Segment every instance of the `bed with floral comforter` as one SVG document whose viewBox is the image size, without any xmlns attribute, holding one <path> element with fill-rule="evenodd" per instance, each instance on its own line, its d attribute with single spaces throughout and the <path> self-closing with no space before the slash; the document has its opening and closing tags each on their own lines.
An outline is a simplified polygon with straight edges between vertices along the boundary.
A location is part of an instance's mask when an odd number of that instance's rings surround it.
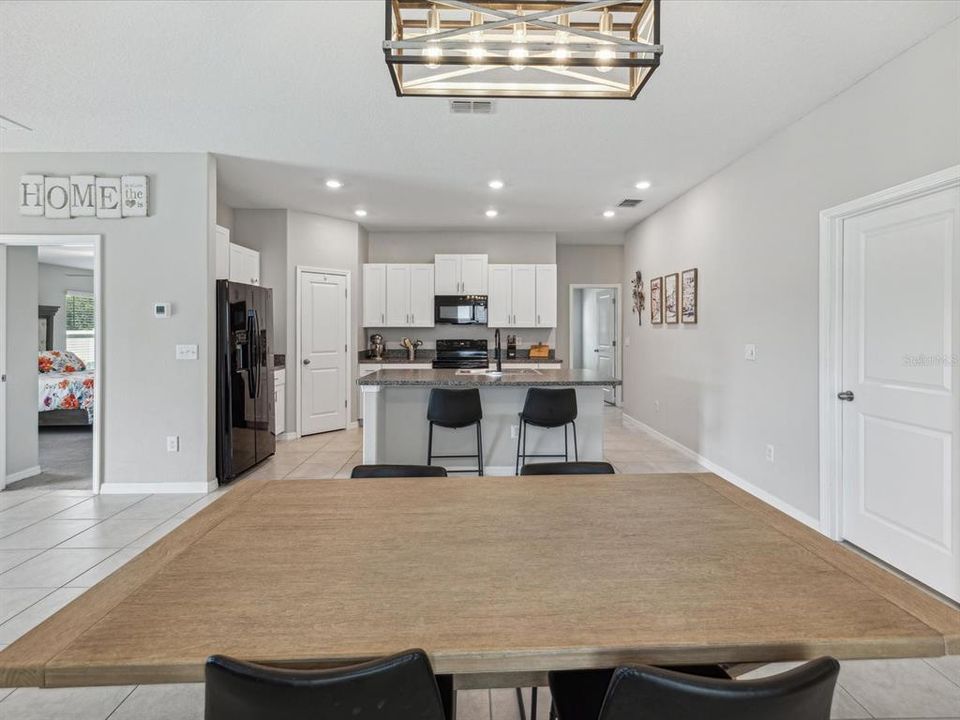
<svg viewBox="0 0 960 720">
<path fill-rule="evenodd" d="M 94 372 L 87 369 L 82 360 L 72 353 L 56 351 L 42 351 L 39 356 L 38 366 L 39 374 L 39 398 L 38 411 L 42 413 L 57 410 L 77 410 L 86 411 L 88 422 L 92 424 L 94 408 Z"/>
</svg>

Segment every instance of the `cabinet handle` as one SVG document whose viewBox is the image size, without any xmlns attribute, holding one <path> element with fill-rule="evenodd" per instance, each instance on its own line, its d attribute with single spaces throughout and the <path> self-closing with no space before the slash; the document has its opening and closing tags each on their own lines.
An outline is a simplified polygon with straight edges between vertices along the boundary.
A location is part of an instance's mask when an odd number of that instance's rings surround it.
<svg viewBox="0 0 960 720">
<path fill-rule="evenodd" d="M 541 317 L 538 313 L 537 318 L 537 323 L 538 325 L 541 324 Z"/>
<path fill-rule="evenodd" d="M 385 322 L 384 321 L 384 315 L 385 314 L 381 313 L 381 323 Z"/>
</svg>

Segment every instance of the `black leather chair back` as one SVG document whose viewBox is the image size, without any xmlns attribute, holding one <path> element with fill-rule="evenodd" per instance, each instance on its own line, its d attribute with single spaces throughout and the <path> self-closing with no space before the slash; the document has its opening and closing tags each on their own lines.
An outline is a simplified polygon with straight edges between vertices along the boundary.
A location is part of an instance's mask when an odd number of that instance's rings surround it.
<svg viewBox="0 0 960 720">
<path fill-rule="evenodd" d="M 577 462 L 554 462 L 525 464 L 521 469 L 520 475 L 578 475 L 601 474 L 615 474 L 615 468 L 608 462 L 595 462 L 579 461 Z"/>
<path fill-rule="evenodd" d="M 598 720 L 769 720 L 829 720 L 833 695 L 840 665 L 834 658 L 824 657 L 779 675 L 755 680 L 735 681 L 698 677 L 663 669 L 648 667 L 620 667 L 614 672 Z"/>
<path fill-rule="evenodd" d="M 422 465 L 369 464 L 371 465 L 359 465 L 354 467 L 351 472 L 351 478 L 383 478 L 406 477 L 447 477 L 447 472 L 445 468 L 437 466 Z"/>
<path fill-rule="evenodd" d="M 428 403 L 427 419 L 439 426 L 449 428 L 462 428 L 479 422 L 482 418 L 482 407 L 479 389 L 475 388 L 460 390 L 433 388 L 430 393 Z"/>
<path fill-rule="evenodd" d="M 576 392 L 574 388 L 549 389 L 548 388 L 530 387 L 527 392 L 522 413 L 522 419 L 535 426 L 550 428 L 562 426 L 573 421 L 577 418 L 577 407 Z"/>
<path fill-rule="evenodd" d="M 243 662 L 224 656 L 213 656 L 207 659 L 205 720 L 360 720 L 364 718 L 380 720 L 444 720 L 444 710 L 439 689 L 428 658 L 422 650 L 410 650 L 393 656 L 353 666 L 328 670 L 299 670 L 275 668 Z"/>
</svg>

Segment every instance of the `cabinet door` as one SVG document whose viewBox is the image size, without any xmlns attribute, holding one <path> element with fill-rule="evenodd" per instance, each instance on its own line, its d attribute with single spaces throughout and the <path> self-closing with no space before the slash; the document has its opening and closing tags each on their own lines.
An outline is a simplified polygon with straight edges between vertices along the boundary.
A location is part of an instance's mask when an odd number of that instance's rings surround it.
<svg viewBox="0 0 960 720">
<path fill-rule="evenodd" d="M 391 327 L 402 327 L 410 324 L 410 266 L 405 264 L 386 264 L 386 326 Z"/>
<path fill-rule="evenodd" d="M 410 325 L 417 327 L 434 327 L 434 289 L 435 285 L 434 268 L 433 264 L 412 264 L 410 268 Z"/>
<path fill-rule="evenodd" d="M 382 264 L 364 264 L 363 269 L 363 326 L 368 327 L 384 327 L 386 322 L 386 266 Z"/>
<path fill-rule="evenodd" d="M 229 247 L 229 278 L 231 282 L 244 283 L 248 283 L 248 278 L 245 279 L 244 274 L 245 270 L 244 265 L 244 248 L 238 245 L 231 243 Z"/>
<path fill-rule="evenodd" d="M 246 280 L 243 281 L 253 285 L 260 285 L 260 252 L 246 248 L 244 248 L 243 257 L 243 273 Z"/>
<path fill-rule="evenodd" d="M 463 294 L 461 290 L 461 255 L 437 254 L 435 258 L 434 266 L 435 270 L 435 295 L 458 295 Z"/>
<path fill-rule="evenodd" d="M 487 294 L 488 255 L 483 254 L 469 254 L 461 256 L 460 266 L 461 294 L 472 295 L 480 295 Z"/>
<path fill-rule="evenodd" d="M 536 327 L 536 265 L 512 265 L 512 299 L 513 327 Z"/>
<path fill-rule="evenodd" d="M 216 248 L 215 255 L 216 279 L 230 279 L 230 230 L 218 225 L 216 227 Z"/>
<path fill-rule="evenodd" d="M 285 431 L 285 385 L 275 386 L 275 434 L 280 437 Z"/>
<path fill-rule="evenodd" d="M 557 266 L 550 264 L 536 265 L 536 327 L 556 327 L 557 323 Z"/>
<path fill-rule="evenodd" d="M 510 327 L 512 323 L 512 265 L 491 264 L 488 268 L 488 327 Z"/>
</svg>

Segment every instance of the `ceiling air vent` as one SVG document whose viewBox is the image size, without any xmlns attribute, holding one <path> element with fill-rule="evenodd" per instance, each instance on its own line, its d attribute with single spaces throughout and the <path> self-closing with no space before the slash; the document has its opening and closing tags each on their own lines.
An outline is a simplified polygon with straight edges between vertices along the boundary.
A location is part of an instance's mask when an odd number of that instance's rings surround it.
<svg viewBox="0 0 960 720">
<path fill-rule="evenodd" d="M 458 99 L 450 101 L 450 109 L 452 114 L 490 114 L 494 112 L 494 106 L 492 101 L 484 100 L 464 100 Z"/>
<path fill-rule="evenodd" d="M 618 207 L 627 208 L 631 208 L 635 207 L 643 201 L 640 199 L 632 199 L 628 198 L 621 201 L 618 205 Z"/>
</svg>

